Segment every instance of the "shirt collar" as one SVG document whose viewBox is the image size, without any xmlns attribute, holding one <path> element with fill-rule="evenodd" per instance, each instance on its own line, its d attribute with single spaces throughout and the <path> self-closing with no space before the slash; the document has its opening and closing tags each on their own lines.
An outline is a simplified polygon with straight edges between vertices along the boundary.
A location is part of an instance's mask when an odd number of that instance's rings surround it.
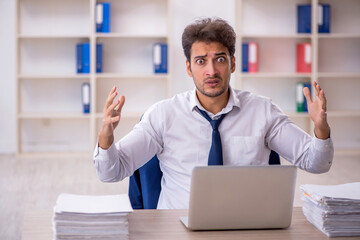
<svg viewBox="0 0 360 240">
<path fill-rule="evenodd" d="M 216 116 L 229 113 L 234 107 L 240 108 L 240 100 L 236 94 L 235 93 L 233 89 L 229 86 L 229 92 L 230 94 L 228 102 L 225 108 L 222 109 Z M 197 97 L 196 92 L 196 86 L 192 91 L 190 97 L 190 110 L 193 111 L 197 111 L 196 108 L 197 107 L 202 110 L 206 111 L 209 115 L 210 116 L 215 116 L 211 113 L 210 113 L 204 109 L 204 108 L 200 103 Z"/>
</svg>

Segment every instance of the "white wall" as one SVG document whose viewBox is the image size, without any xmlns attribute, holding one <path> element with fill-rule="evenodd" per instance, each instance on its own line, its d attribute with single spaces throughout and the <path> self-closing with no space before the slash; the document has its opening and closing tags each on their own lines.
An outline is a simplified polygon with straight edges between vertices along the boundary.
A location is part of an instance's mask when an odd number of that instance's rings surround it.
<svg viewBox="0 0 360 240">
<path fill-rule="evenodd" d="M 16 149 L 16 105 L 15 70 L 15 0 L 1 0 L 0 3 L 0 71 L 1 75 L 0 82 L 0 153 L 14 153 Z"/>
</svg>

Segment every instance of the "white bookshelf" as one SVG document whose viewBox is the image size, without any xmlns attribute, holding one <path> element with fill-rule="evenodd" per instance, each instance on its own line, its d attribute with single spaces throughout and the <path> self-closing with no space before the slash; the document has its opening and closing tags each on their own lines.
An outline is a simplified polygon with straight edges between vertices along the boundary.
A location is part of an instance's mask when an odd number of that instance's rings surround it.
<svg viewBox="0 0 360 240">
<path fill-rule="evenodd" d="M 331 128 L 331 132 L 336 151 L 360 154 L 360 115 L 360 97 L 358 93 L 360 89 L 360 34 L 360 2 L 355 0 L 338 1 L 334 0 L 325 1 L 319 0 L 276 0 L 272 1 L 260 0 L 242 0 L 236 2 L 236 18 L 235 26 L 237 33 L 238 65 L 241 66 L 241 43 L 248 41 L 259 42 L 259 73 L 242 73 L 240 67 L 238 67 L 236 75 L 236 86 L 272 98 L 290 117 L 295 123 L 311 134 L 313 133 L 313 124 L 306 113 L 297 113 L 295 102 L 295 84 L 300 81 L 311 82 L 318 81 L 325 92 L 328 102 L 328 118 Z M 313 47 L 312 66 L 312 72 L 308 74 L 296 73 L 296 43 L 311 42 Z M 297 15 L 296 8 L 297 4 L 312 4 L 312 34 L 297 34 Z M 319 3 L 329 3 L 331 7 L 331 34 L 326 34 L 317 33 L 317 14 L 316 7 Z M 314 96 L 314 88 L 311 92 Z"/>
<path fill-rule="evenodd" d="M 17 0 L 17 85 L 18 99 L 17 112 L 18 154 L 88 154 L 92 152 L 102 120 L 103 105 L 111 87 L 117 84 L 120 94 L 126 96 L 126 103 L 123 110 L 121 123 L 114 134 L 116 139 L 125 135 L 138 122 L 140 117 L 149 106 L 182 90 L 183 79 L 185 75 L 173 74 L 175 68 L 183 68 L 185 73 L 185 66 L 173 57 L 175 50 L 183 52 L 178 45 L 172 44 L 172 36 L 181 34 L 175 19 L 179 20 L 178 12 L 171 6 L 186 7 L 183 3 L 167 0 L 108 0 L 111 4 L 111 33 L 95 33 L 95 7 L 97 0 L 49 0 Z M 237 68 L 231 82 L 237 88 L 248 90 L 270 97 L 287 113 L 294 122 L 312 135 L 313 127 L 307 113 L 297 113 L 295 106 L 295 84 L 300 81 L 312 82 L 317 80 L 325 91 L 328 101 L 328 116 L 335 148 L 343 153 L 360 153 L 360 93 L 360 24 L 360 1 L 356 0 L 270 0 L 236 0 L 223 6 L 227 9 L 234 9 L 234 13 L 229 15 L 230 23 L 234 26 L 237 33 L 236 60 Z M 319 3 L 331 3 L 331 34 L 318 34 L 316 30 L 309 34 L 297 34 L 296 6 L 300 4 L 311 3 L 313 7 L 312 16 L 312 28 L 316 29 L 317 10 L 313 8 Z M 255 41 L 259 43 L 259 73 L 241 73 L 241 45 L 242 41 Z M 152 74 L 152 45 L 156 42 L 168 42 L 168 66 L 169 74 Z M 312 73 L 296 73 L 296 43 L 311 42 L 313 47 Z M 90 41 L 91 74 L 76 74 L 75 44 Z M 91 114 L 82 114 L 80 87 L 83 82 L 89 82 L 91 86 Z M 95 51 L 96 43 L 103 43 L 103 73 L 95 73 Z M 201 4 L 197 2 L 192 7 L 198 8 L 200 16 L 205 16 L 200 9 Z M 225 15 L 218 9 L 220 16 Z M 186 14 L 183 18 L 190 20 Z"/>
<path fill-rule="evenodd" d="M 118 138 L 124 136 L 139 120 L 146 108 L 157 101 L 170 96 L 170 74 L 154 74 L 152 63 L 152 45 L 157 42 L 164 42 L 171 46 L 169 35 L 169 7 L 168 0 L 154 0 L 150 1 L 142 0 L 108 0 L 111 4 L 111 33 L 97 33 L 95 27 L 95 6 L 98 0 L 80 0 L 76 1 L 68 0 L 58 1 L 50 0 L 17 0 L 17 29 L 16 33 L 17 47 L 17 93 L 19 101 L 17 107 L 17 133 L 18 139 L 17 154 L 28 156 L 36 154 L 49 155 L 56 154 L 88 154 L 92 152 L 101 124 L 103 107 L 108 93 L 113 85 L 118 85 L 119 93 L 127 97 L 127 103 L 122 114 L 122 123 L 114 134 Z M 76 74 L 76 43 L 90 42 L 90 74 Z M 90 114 L 83 114 L 81 100 L 81 85 L 84 81 L 90 83 L 91 89 L 91 107 Z M 95 68 L 96 53 L 95 49 L 96 43 L 103 43 L 103 73 L 96 73 Z"/>
</svg>

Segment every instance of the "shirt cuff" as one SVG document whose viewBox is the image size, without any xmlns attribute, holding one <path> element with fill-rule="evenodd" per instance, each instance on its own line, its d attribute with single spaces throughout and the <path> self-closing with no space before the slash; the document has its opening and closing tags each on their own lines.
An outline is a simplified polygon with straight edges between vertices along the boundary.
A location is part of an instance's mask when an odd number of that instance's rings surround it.
<svg viewBox="0 0 360 240">
<path fill-rule="evenodd" d="M 322 152 L 328 152 L 328 151 L 333 149 L 333 143 L 331 138 L 330 137 L 326 139 L 321 139 L 317 138 L 314 134 L 314 146 L 317 151 Z"/>
<path fill-rule="evenodd" d="M 114 142 L 111 145 L 108 149 L 102 149 L 99 145 L 97 140 L 96 146 L 94 152 L 94 159 L 98 160 L 99 161 L 108 161 L 114 159 L 116 159 L 116 148 Z"/>
</svg>

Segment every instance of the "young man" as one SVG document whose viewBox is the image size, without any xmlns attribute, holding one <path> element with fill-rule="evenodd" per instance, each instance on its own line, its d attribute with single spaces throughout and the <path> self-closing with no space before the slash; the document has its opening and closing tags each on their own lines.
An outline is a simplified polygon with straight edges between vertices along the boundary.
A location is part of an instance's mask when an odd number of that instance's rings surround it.
<svg viewBox="0 0 360 240">
<path fill-rule="evenodd" d="M 187 73 L 193 78 L 196 88 L 155 104 L 145 112 L 142 119 L 127 136 L 115 143 L 113 132 L 120 120 L 121 110 L 126 99 L 122 96 L 116 101 L 116 86 L 112 89 L 105 104 L 103 124 L 99 136 L 98 144 L 94 153 L 95 166 L 99 177 L 102 181 L 119 181 L 130 175 L 157 154 L 163 174 L 161 192 L 157 208 L 188 208 L 191 172 L 194 167 L 213 164 L 236 165 L 268 165 L 270 149 L 274 150 L 293 164 L 309 172 L 320 173 L 328 171 L 331 165 L 333 156 L 333 148 L 326 116 L 326 98 L 319 85 L 315 84 L 316 98 L 312 102 L 308 89 L 303 90 L 308 102 L 309 114 L 315 126 L 315 136 L 311 137 L 291 122 L 285 114 L 269 99 L 244 91 L 233 89 L 229 86 L 230 76 L 235 70 L 235 33 L 232 27 L 222 19 L 206 19 L 197 21 L 185 28 L 182 38 L 183 47 L 186 58 Z"/>
</svg>

